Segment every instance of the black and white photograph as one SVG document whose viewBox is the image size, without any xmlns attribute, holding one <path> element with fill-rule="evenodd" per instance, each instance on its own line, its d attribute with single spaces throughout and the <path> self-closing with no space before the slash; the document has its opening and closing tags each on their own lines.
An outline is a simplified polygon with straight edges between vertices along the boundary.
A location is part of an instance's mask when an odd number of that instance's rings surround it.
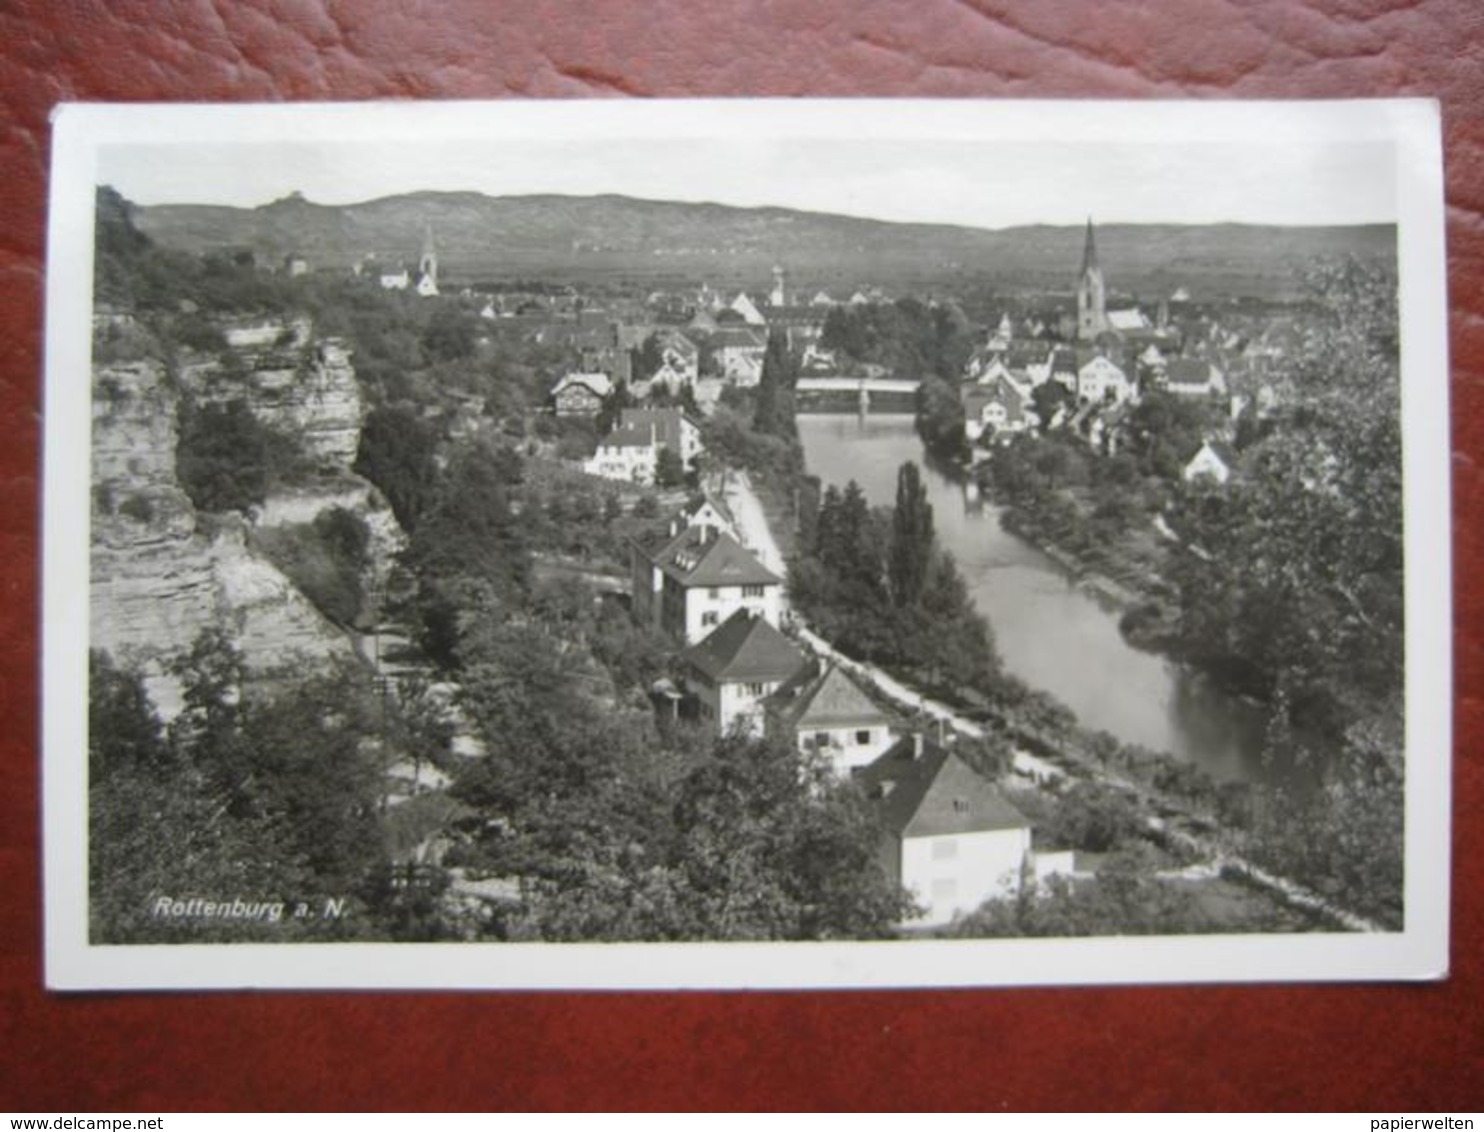
<svg viewBox="0 0 1484 1132">
<path fill-rule="evenodd" d="M 1446 973 L 1451 689 L 1446 322 L 1438 116 L 1432 103 L 741 102 L 67 107 L 56 120 L 47 325 L 45 746 L 48 978 L 52 986 L 736 987 L 1440 978 Z"/>
</svg>

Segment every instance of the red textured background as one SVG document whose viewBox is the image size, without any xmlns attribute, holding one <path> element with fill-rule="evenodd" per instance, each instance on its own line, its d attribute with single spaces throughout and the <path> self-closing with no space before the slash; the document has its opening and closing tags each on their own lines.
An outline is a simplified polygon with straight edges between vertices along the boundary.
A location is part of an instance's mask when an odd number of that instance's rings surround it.
<svg viewBox="0 0 1484 1132">
<path fill-rule="evenodd" d="M 706 0 L 505 3 L 284 0 L 0 0 L 0 171 L 0 768 L 0 1107 L 48 1110 L 214 1108 L 1128 1108 L 1479 1109 L 1484 1106 L 1484 821 L 1481 590 L 1470 583 L 1484 561 L 1484 542 L 1473 524 L 1484 488 L 1477 459 L 1484 447 L 1484 11 L 1476 0 L 1193 1 L 1106 5 L 1068 1 L 914 0 L 908 3 Z M 594 994 L 204 994 L 52 996 L 41 990 L 38 768 L 38 484 L 43 246 L 50 107 L 59 101 L 698 96 L 1317 97 L 1424 95 L 1442 99 L 1446 139 L 1457 593 L 1453 977 L 1439 985 L 1256 987 L 732 995 Z"/>
</svg>

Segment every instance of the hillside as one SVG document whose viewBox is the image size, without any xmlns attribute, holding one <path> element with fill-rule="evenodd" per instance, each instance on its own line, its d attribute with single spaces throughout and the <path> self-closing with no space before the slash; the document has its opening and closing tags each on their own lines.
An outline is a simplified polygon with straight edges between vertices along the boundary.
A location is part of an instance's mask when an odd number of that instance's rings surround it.
<svg viewBox="0 0 1484 1132">
<path fill-rule="evenodd" d="M 296 195 L 253 209 L 181 204 L 141 207 L 135 215 L 139 228 L 164 245 L 194 252 L 251 248 L 262 262 L 277 262 L 292 251 L 304 255 L 315 269 L 343 270 L 370 254 L 387 266 L 416 261 L 426 224 L 435 231 L 443 277 L 455 282 L 497 282 L 531 277 L 649 283 L 699 280 L 763 287 L 775 262 L 789 268 L 791 285 L 806 289 L 863 285 L 941 287 L 967 282 L 1024 290 L 1068 290 L 1081 257 L 1082 227 L 1033 226 L 1000 230 L 888 222 L 790 210 L 640 200 L 618 196 L 573 197 L 551 195 L 492 198 L 475 193 L 424 192 L 341 206 L 318 205 Z M 1296 267 L 1316 257 L 1346 255 L 1391 260 L 1395 250 L 1395 226 L 1290 228 L 1230 225 L 1100 225 L 1097 232 L 1102 262 L 1114 292 L 1161 292 L 1181 285 L 1212 294 L 1264 294 L 1287 283 Z"/>
</svg>

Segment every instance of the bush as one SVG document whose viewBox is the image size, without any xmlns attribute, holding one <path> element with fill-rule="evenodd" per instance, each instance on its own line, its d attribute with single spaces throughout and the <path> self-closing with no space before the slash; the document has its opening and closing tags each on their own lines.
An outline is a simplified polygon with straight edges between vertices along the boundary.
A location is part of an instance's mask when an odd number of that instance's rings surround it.
<svg viewBox="0 0 1484 1132">
<path fill-rule="evenodd" d="M 354 624 L 366 597 L 360 580 L 368 560 L 369 532 L 363 520 L 340 507 L 320 513 L 312 523 L 262 530 L 255 535 L 256 545 L 330 621 L 345 627 Z"/>
<path fill-rule="evenodd" d="M 240 398 L 221 404 L 198 405 L 187 398 L 180 405 L 176 467 L 177 479 L 199 511 L 243 511 L 264 501 L 270 488 L 303 474 L 308 462 L 295 439 L 258 421 Z"/>
</svg>

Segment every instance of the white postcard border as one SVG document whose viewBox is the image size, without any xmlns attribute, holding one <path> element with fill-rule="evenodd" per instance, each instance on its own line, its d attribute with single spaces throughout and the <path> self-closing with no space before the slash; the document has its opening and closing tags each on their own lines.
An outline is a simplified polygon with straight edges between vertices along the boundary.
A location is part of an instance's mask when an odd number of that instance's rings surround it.
<svg viewBox="0 0 1484 1132">
<path fill-rule="evenodd" d="M 72 105 L 55 114 L 48 248 L 44 471 L 43 693 L 46 979 L 52 989 L 245 988 L 707 988 L 864 987 L 1435 979 L 1447 971 L 1452 685 L 1450 442 L 1447 408 L 1447 321 L 1439 108 L 1433 101 L 1242 103 L 769 101 L 423 103 L 201 106 Z M 348 944 L 93 946 L 87 940 L 86 687 L 88 642 L 90 343 L 95 163 L 99 147 L 116 144 L 275 141 L 290 131 L 297 139 L 445 139 L 633 136 L 652 140 L 724 131 L 733 136 L 810 138 L 857 130 L 883 140 L 933 137 L 980 142 L 1057 138 L 1255 141 L 1274 136 L 1390 142 L 1396 147 L 1405 483 L 1407 707 L 1406 928 L 1396 933 L 787 944 Z"/>
</svg>

